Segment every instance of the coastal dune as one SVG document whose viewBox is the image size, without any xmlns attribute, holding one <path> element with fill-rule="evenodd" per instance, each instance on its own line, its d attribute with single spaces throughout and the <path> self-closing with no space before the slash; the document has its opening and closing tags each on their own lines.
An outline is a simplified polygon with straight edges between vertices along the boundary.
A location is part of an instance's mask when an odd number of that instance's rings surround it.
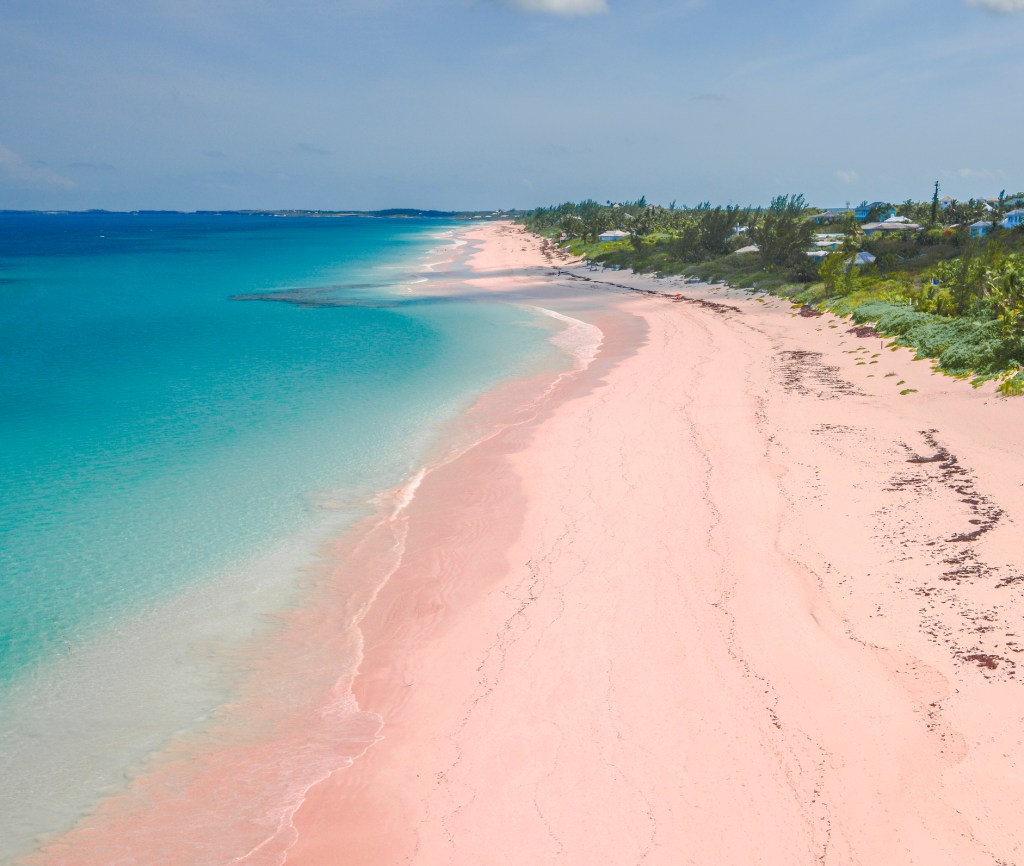
<svg viewBox="0 0 1024 866">
<path fill-rule="evenodd" d="M 602 345 L 591 365 L 561 379 L 525 411 L 519 391 L 491 437 L 426 477 L 408 509 L 404 558 L 362 619 L 363 660 L 352 690 L 360 708 L 385 720 L 380 739 L 363 756 L 310 790 L 295 817 L 288 866 L 484 864 L 1008 864 L 1024 861 L 1022 742 L 1024 695 L 1017 668 L 1024 608 L 1024 551 L 1019 542 L 1024 509 L 1023 404 L 939 375 L 877 335 L 828 316 L 799 315 L 780 299 L 621 273 L 591 271 L 514 226 L 493 223 L 470 233 L 473 288 L 581 320 L 602 330 Z"/>
</svg>

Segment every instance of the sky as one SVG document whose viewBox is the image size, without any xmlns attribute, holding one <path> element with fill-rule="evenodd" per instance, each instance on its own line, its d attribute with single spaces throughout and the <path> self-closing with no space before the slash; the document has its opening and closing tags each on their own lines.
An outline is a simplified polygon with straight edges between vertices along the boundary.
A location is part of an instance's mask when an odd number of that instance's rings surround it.
<svg viewBox="0 0 1024 866">
<path fill-rule="evenodd" d="M 1024 38 L 1024 0 L 286 0 L 0 0 L 0 209 L 371 209 L 398 207 L 453 209 L 526 208 L 579 199 L 762 204 L 779 193 L 801 193 L 820 206 L 930 198 L 934 181 L 956 199 L 1024 190 L 1024 113 L 1020 109 Z"/>
</svg>

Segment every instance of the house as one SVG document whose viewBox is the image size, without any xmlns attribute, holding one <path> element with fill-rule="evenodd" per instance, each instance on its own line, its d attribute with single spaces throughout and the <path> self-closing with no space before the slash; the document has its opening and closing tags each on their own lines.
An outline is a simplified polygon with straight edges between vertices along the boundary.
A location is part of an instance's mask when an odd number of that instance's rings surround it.
<svg viewBox="0 0 1024 866">
<path fill-rule="evenodd" d="M 893 222 L 886 221 L 881 223 L 868 223 L 863 226 L 863 230 L 866 235 L 870 235 L 880 232 L 913 231 L 920 231 L 923 227 L 918 224 L 913 223 Z"/>
<path fill-rule="evenodd" d="M 848 208 L 845 209 L 838 208 L 827 210 L 811 217 L 810 220 L 819 224 L 843 219 L 854 213 Z"/>
<path fill-rule="evenodd" d="M 908 217 L 898 215 L 893 211 L 887 219 L 880 223 L 864 223 L 863 230 L 865 234 L 870 235 L 879 232 L 912 231 L 919 231 L 923 229 L 921 225 L 911 222 Z"/>
<path fill-rule="evenodd" d="M 853 266 L 864 266 L 872 264 L 876 261 L 876 257 L 869 252 L 863 251 L 857 253 L 851 258 L 846 260 L 846 270 Z M 806 254 L 809 258 L 817 264 L 821 264 L 830 254 L 827 250 L 812 250 Z"/>
<path fill-rule="evenodd" d="M 831 250 L 839 248 L 845 239 L 845 235 L 841 233 L 816 233 L 815 238 L 814 245 L 820 249 Z"/>
<path fill-rule="evenodd" d="M 885 207 L 885 202 L 875 201 L 870 203 L 863 203 L 856 208 L 853 212 L 856 219 L 861 222 L 865 222 L 868 218 L 873 210 Z"/>
<path fill-rule="evenodd" d="M 945 211 L 954 205 L 958 204 L 975 205 L 979 205 L 988 211 L 992 211 L 994 207 L 985 200 L 980 198 L 972 198 L 962 201 L 960 201 L 950 196 L 946 196 L 939 201 L 940 210 Z"/>
<path fill-rule="evenodd" d="M 1005 228 L 1016 228 L 1024 224 L 1024 209 L 1017 208 L 1006 214 L 1005 218 L 1001 221 L 1001 225 Z"/>
<path fill-rule="evenodd" d="M 1024 206 L 1024 197 L 1019 196 L 1005 197 L 1000 203 L 1000 199 L 996 198 L 988 199 L 987 202 L 991 205 L 998 206 L 1001 204 L 1003 207 L 1016 208 Z M 990 209 L 994 209 L 994 207 L 990 207 Z"/>
<path fill-rule="evenodd" d="M 969 225 L 971 237 L 983 237 L 987 235 L 994 224 L 990 221 L 979 221 Z"/>
<path fill-rule="evenodd" d="M 869 203 L 864 202 L 855 208 L 848 206 L 844 207 L 830 208 L 810 219 L 818 223 L 836 221 L 852 215 L 857 221 L 863 222 L 867 220 L 872 212 L 887 206 L 885 202 L 875 201 Z"/>
<path fill-rule="evenodd" d="M 757 244 L 752 244 L 743 247 L 735 251 L 736 255 L 746 254 L 760 252 L 760 248 Z"/>
<path fill-rule="evenodd" d="M 606 242 L 612 242 L 621 240 L 630 236 L 628 232 L 622 231 L 617 229 L 604 232 L 599 235 L 599 241 L 603 243 Z"/>
</svg>

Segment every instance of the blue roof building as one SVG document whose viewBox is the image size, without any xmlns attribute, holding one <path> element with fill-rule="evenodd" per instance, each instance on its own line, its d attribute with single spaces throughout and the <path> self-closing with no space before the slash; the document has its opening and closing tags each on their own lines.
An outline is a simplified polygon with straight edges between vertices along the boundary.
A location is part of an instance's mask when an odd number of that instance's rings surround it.
<svg viewBox="0 0 1024 866">
<path fill-rule="evenodd" d="M 884 207 L 886 202 L 875 201 L 870 203 L 863 203 L 856 208 L 853 212 L 855 218 L 859 221 L 863 222 L 867 220 L 872 210 Z"/>
<path fill-rule="evenodd" d="M 1005 228 L 1016 228 L 1024 224 L 1024 209 L 1019 208 L 1009 212 L 1001 222 L 1001 225 Z"/>
</svg>

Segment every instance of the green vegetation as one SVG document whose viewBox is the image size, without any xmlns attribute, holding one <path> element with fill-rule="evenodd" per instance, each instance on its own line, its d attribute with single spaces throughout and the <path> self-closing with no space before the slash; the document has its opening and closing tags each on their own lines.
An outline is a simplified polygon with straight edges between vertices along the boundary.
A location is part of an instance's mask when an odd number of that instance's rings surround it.
<svg viewBox="0 0 1024 866">
<path fill-rule="evenodd" d="M 758 246 L 766 270 L 771 271 L 778 269 L 794 269 L 798 277 L 807 260 L 806 254 L 814 233 L 814 225 L 803 216 L 807 206 L 802 195 L 792 196 L 781 195 L 773 199 L 768 209 L 764 211 L 749 229 L 750 238 Z"/>
<path fill-rule="evenodd" d="M 991 203 L 940 201 L 937 183 L 929 200 L 863 208 L 862 216 L 877 223 L 895 211 L 912 225 L 907 228 L 889 223 L 879 230 L 856 220 L 852 211 L 822 213 L 808 206 L 802 195 L 778 195 L 767 208 L 715 207 L 706 202 L 692 208 L 659 207 L 640 200 L 616 204 L 588 201 L 538 209 L 523 215 L 521 221 L 529 230 L 556 240 L 572 252 L 607 267 L 631 268 L 640 273 L 689 276 L 786 297 L 796 303 L 850 317 L 858 325 L 872 324 L 877 332 L 894 339 L 891 345 L 915 348 L 918 357 L 935 359 L 940 370 L 959 377 L 974 376 L 974 383 L 998 379 L 1000 394 L 1024 394 L 1024 228 L 1001 228 L 1000 221 L 1024 196 L 1002 194 Z M 970 224 L 983 218 L 994 224 L 987 236 L 972 237 Z M 600 235 L 614 229 L 628 233 L 625 239 L 601 242 Z"/>
</svg>

